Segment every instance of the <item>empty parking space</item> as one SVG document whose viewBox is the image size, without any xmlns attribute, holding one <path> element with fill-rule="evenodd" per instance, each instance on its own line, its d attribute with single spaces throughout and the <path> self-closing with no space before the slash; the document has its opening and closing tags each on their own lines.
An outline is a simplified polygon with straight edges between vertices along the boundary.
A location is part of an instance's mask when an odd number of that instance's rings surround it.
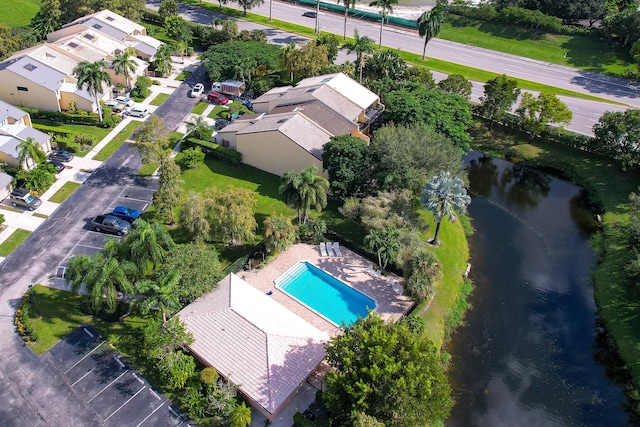
<svg viewBox="0 0 640 427">
<path fill-rule="evenodd" d="M 186 419 L 171 406 L 171 402 L 164 396 L 155 390 L 150 383 L 107 343 L 103 341 L 93 329 L 81 326 L 45 354 L 51 363 L 55 364 L 57 369 L 63 373 L 66 381 L 97 415 L 109 426 L 187 426 Z"/>
</svg>

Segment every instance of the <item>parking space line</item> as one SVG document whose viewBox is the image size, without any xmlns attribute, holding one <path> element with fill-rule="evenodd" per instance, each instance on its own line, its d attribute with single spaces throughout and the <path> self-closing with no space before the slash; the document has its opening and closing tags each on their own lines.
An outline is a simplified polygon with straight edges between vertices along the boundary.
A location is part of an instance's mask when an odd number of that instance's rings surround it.
<svg viewBox="0 0 640 427">
<path fill-rule="evenodd" d="M 132 396 L 124 403 L 110 415 L 106 418 L 104 420 L 105 422 L 118 412 L 121 409 L 126 405 L 141 392 L 147 387 L 145 386 L 144 386 L 137 392 Z"/>
<path fill-rule="evenodd" d="M 99 344 L 92 350 L 84 356 L 78 361 L 68 369 L 65 371 L 65 375 L 66 374 L 77 365 L 90 355 L 96 350 L 103 344 L 106 342 L 104 341 L 103 341 Z"/>
<path fill-rule="evenodd" d="M 87 328 L 83 328 L 84 332 L 90 336 L 92 339 L 94 336 Z"/>
<path fill-rule="evenodd" d="M 90 399 L 86 402 L 89 403 L 93 400 L 109 387 L 117 381 L 129 371 L 127 370 L 120 375 L 110 383 L 107 385 L 95 395 Z"/>
<path fill-rule="evenodd" d="M 164 406 L 164 403 L 159 406 L 159 407 L 155 409 L 146 417 L 137 425 L 136 426 L 136 427 L 140 427 L 146 420 L 150 418 L 153 414 Z"/>
<path fill-rule="evenodd" d="M 74 386 L 83 379 L 93 371 L 93 367 L 92 369 L 87 372 L 87 373 L 82 376 L 72 384 L 71 385 L 72 388 Z"/>
<path fill-rule="evenodd" d="M 82 247 L 94 249 L 102 249 L 103 247 L 94 246 L 82 244 L 77 244 L 76 247 Z M 91 231 L 90 229 L 89 231 Z"/>
</svg>

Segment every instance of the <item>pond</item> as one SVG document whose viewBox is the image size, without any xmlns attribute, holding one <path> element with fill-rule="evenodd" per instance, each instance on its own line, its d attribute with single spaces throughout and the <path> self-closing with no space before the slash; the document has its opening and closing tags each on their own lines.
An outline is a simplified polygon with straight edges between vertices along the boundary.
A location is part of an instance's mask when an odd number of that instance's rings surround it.
<svg viewBox="0 0 640 427">
<path fill-rule="evenodd" d="M 626 402 L 622 386 L 615 384 L 608 378 L 604 367 L 595 361 L 597 321 L 593 290 L 589 280 L 596 258 L 589 245 L 589 237 L 596 224 L 594 215 L 586 206 L 586 196 L 583 189 L 538 170 L 471 152 L 467 159 L 472 199 L 469 210 L 475 232 L 469 239 L 472 268 L 470 276 L 476 286 L 470 300 L 473 308 L 465 317 L 466 324 L 455 332 L 448 348 L 452 356 L 450 377 L 456 402 L 446 426 L 627 426 Z"/>
</svg>

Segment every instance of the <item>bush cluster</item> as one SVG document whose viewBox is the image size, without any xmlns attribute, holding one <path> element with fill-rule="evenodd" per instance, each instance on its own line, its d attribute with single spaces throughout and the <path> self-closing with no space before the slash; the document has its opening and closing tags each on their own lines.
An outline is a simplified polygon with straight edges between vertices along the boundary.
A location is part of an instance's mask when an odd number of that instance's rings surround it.
<svg viewBox="0 0 640 427">
<path fill-rule="evenodd" d="M 23 296 L 23 297 L 18 306 L 14 320 L 17 332 L 26 342 L 33 342 L 37 341 L 36 333 L 31 323 L 29 313 L 30 305 L 30 300 L 32 289 Z"/>
<path fill-rule="evenodd" d="M 61 122 L 77 124 L 98 125 L 99 123 L 99 118 L 95 113 L 88 114 L 84 111 L 79 111 L 73 114 L 62 112 L 57 112 L 43 111 L 36 109 L 21 107 L 25 111 L 33 118 L 44 119 Z"/>
<path fill-rule="evenodd" d="M 206 156 L 233 164 L 238 164 L 242 162 L 242 155 L 238 152 L 214 143 L 193 138 L 187 138 L 182 142 L 182 147 L 186 149 L 191 148 L 200 147 Z"/>
<path fill-rule="evenodd" d="M 477 6 L 461 5 L 451 5 L 449 11 L 451 14 L 473 19 L 484 21 L 490 21 L 521 26 L 553 33 L 557 34 L 578 35 L 592 33 L 589 29 L 564 25 L 559 18 L 547 15 L 537 10 L 532 10 L 516 7 L 508 7 L 498 11 L 492 4 L 483 3 Z"/>
</svg>

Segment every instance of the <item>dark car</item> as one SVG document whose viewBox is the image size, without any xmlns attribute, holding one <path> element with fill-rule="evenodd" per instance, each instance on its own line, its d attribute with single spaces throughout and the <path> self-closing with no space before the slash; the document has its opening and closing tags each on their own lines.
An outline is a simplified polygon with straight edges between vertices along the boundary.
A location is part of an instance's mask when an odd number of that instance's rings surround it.
<svg viewBox="0 0 640 427">
<path fill-rule="evenodd" d="M 315 18 L 317 17 L 317 13 L 314 11 L 305 11 L 302 16 L 311 18 Z"/>
<path fill-rule="evenodd" d="M 49 159 L 61 162 L 68 162 L 70 161 L 75 157 L 70 153 L 66 151 L 60 150 L 58 151 L 54 151 L 49 154 Z"/>
<path fill-rule="evenodd" d="M 61 171 L 65 169 L 65 165 L 59 161 L 54 160 L 50 160 L 50 161 L 46 162 L 50 165 L 54 166 L 56 170 L 56 173 L 60 173 Z"/>
<path fill-rule="evenodd" d="M 116 206 L 113 211 L 110 215 L 120 218 L 126 221 L 131 223 L 140 217 L 141 213 L 137 210 L 124 206 Z"/>
<path fill-rule="evenodd" d="M 219 130 L 223 128 L 231 123 L 231 121 L 224 119 L 223 119 L 220 118 L 215 120 L 215 124 L 214 125 L 215 129 Z"/>
<path fill-rule="evenodd" d="M 230 102 L 228 98 L 225 96 L 217 92 L 211 91 L 213 92 L 209 92 L 207 96 L 207 100 L 213 103 L 224 105 L 228 104 Z"/>
<path fill-rule="evenodd" d="M 235 98 L 238 100 L 245 106 L 248 110 L 253 111 L 253 106 L 250 100 L 246 98 Z"/>
</svg>

